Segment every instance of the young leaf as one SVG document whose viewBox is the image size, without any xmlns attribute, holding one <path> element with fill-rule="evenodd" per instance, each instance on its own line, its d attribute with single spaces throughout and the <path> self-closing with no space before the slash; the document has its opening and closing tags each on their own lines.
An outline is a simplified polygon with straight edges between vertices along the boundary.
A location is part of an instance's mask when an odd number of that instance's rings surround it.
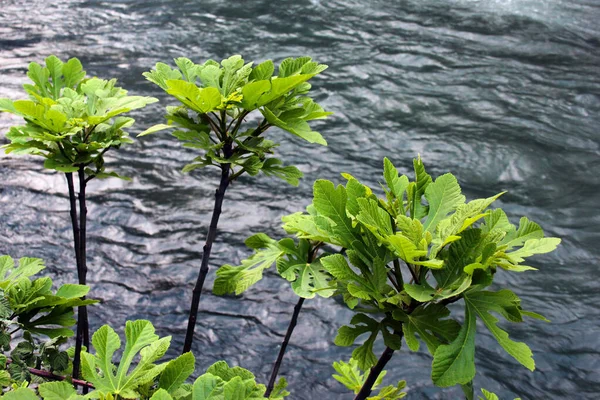
<svg viewBox="0 0 600 400">
<path fill-rule="evenodd" d="M 259 234 L 251 237 L 246 242 L 249 247 L 253 247 L 257 251 L 247 259 L 243 260 L 240 266 L 224 265 L 217 270 L 217 277 L 214 284 L 213 291 L 216 295 L 222 295 L 230 293 L 241 294 L 254 284 L 262 279 L 262 275 L 264 270 L 271 267 L 286 251 L 276 241 L 271 239 L 264 234 Z M 263 240 L 259 245 L 253 246 L 258 236 Z"/>
<path fill-rule="evenodd" d="M 39 388 L 39 393 L 43 400 L 72 400 L 83 399 L 84 397 L 78 395 L 72 384 L 70 384 L 67 382 L 48 382 L 40 385 Z"/>
<path fill-rule="evenodd" d="M 335 339 L 335 344 L 339 346 L 349 346 L 353 345 L 356 339 L 360 336 L 366 333 L 371 333 L 365 342 L 354 350 L 351 357 L 357 361 L 359 368 L 366 370 L 376 364 L 377 358 L 373 351 L 373 345 L 378 333 L 380 329 L 380 323 L 364 314 L 357 314 L 352 318 L 351 323 L 355 327 L 343 326 L 338 330 L 338 334 Z"/>
<path fill-rule="evenodd" d="M 275 385 L 270 395 L 269 396 L 269 400 L 282 400 L 286 397 L 290 395 L 290 392 L 286 390 L 288 384 L 285 378 L 281 377 L 279 380 Z"/>
<path fill-rule="evenodd" d="M 160 339 L 155 335 L 153 326 L 149 321 L 139 320 L 135 321 L 127 321 L 125 330 L 126 344 L 119 366 L 113 365 L 112 358 L 116 350 L 120 348 L 121 344 L 119 337 L 108 325 L 102 327 L 92 336 L 92 343 L 97 352 L 95 356 L 82 351 L 82 372 L 85 379 L 93 383 L 97 393 L 120 395 L 125 398 L 138 396 L 137 388 L 152 381 L 166 368 L 167 364 L 156 365 L 153 363 L 164 355 L 170 344 L 170 336 Z M 131 372 L 129 371 L 133 358 L 139 353 L 141 357 L 139 362 Z"/>
<path fill-rule="evenodd" d="M 433 233 L 438 223 L 438 222 L 445 218 L 447 214 L 453 211 L 465 202 L 465 198 L 461 193 L 460 187 L 455 177 L 450 174 L 446 174 L 437 178 L 434 182 L 427 186 L 425 192 L 425 196 L 429 205 L 429 211 L 426 222 L 424 224 L 424 229 Z"/>
<path fill-rule="evenodd" d="M 340 375 L 333 375 L 334 379 L 341 383 L 355 394 L 358 394 L 365 382 L 367 378 L 360 369 L 356 360 L 351 358 L 348 363 L 341 361 L 333 363 L 334 370 Z M 384 369 L 377 378 L 372 388 L 376 390 L 379 385 L 381 385 L 383 379 L 387 373 Z"/>
<path fill-rule="evenodd" d="M 191 352 L 188 352 L 169 362 L 160 376 L 158 387 L 165 390 L 167 393 L 172 394 L 180 387 L 193 372 L 195 368 L 195 358 Z"/>
</svg>

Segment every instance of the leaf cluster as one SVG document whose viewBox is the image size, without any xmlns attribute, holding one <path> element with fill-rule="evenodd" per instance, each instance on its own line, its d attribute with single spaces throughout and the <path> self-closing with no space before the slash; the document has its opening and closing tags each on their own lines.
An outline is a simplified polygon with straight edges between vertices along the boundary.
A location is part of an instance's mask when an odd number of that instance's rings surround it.
<svg viewBox="0 0 600 400">
<path fill-rule="evenodd" d="M 546 238 L 540 226 L 523 216 L 518 227 L 511 224 L 504 210 L 489 208 L 502 194 L 467 202 L 455 177 L 445 173 L 434 180 L 427 172 L 421 160 L 414 160 L 414 179 L 401 175 L 389 160 L 384 159 L 383 196 L 378 198 L 372 189 L 347 174 L 343 174 L 347 184 L 335 186 L 331 181 L 321 180 L 315 181 L 313 201 L 304 213 L 294 213 L 283 218 L 285 230 L 303 242 L 341 247 L 341 253 L 324 255 L 318 258 L 322 273 L 329 275 L 328 291 L 333 287 L 350 308 L 357 310 L 349 325 L 340 328 L 334 343 L 343 346 L 352 346 L 361 336 L 366 338 L 351 354 L 360 369 L 367 370 L 378 361 L 372 349 L 380 333 L 385 345 L 394 350 L 400 349 L 403 337 L 410 350 L 418 351 L 422 341 L 433 356 L 432 379 L 438 386 L 467 385 L 473 378 L 476 370 L 474 363 L 476 320 L 480 320 L 507 353 L 529 369 L 534 369 L 532 354 L 527 344 L 510 340 L 507 332 L 499 327 L 495 313 L 512 322 L 522 322 L 525 316 L 545 320 L 542 316 L 522 309 L 519 298 L 509 289 L 494 291 L 488 290 L 497 271 L 521 272 L 536 269 L 525 264 L 526 257 L 553 251 L 561 240 L 556 238 Z M 269 238 L 261 241 L 252 236 L 251 243 L 261 243 L 254 255 L 237 267 L 225 266 L 218 273 L 227 288 L 222 292 L 242 291 L 261 277 L 255 271 L 289 256 L 284 250 L 287 238 L 277 242 Z M 465 318 L 462 324 L 453 318 L 447 304 L 464 301 Z M 293 255 L 300 261 L 305 260 L 311 245 L 299 245 L 296 249 L 304 248 L 302 254 Z M 257 269 L 253 263 L 269 252 L 270 256 Z"/>
<path fill-rule="evenodd" d="M 74 172 L 83 168 L 89 179 L 113 176 L 120 177 L 114 172 L 106 172 L 103 155 L 109 150 L 132 142 L 126 130 L 133 125 L 135 119 L 122 116 L 127 112 L 144 107 L 159 100 L 151 97 L 128 96 L 127 91 L 116 85 L 116 80 L 103 80 L 95 77 L 87 78 L 79 59 L 72 58 L 65 62 L 52 55 L 45 59 L 45 66 L 33 62 L 29 64 L 28 76 L 32 82 L 23 86 L 30 99 L 12 101 L 6 98 L 0 99 L 0 111 L 9 112 L 25 119 L 25 125 L 11 127 L 6 136 L 10 143 L 5 146 L 7 153 L 40 155 L 45 158 L 44 167 L 64 172 Z"/>
<path fill-rule="evenodd" d="M 351 358 L 348 363 L 341 361 L 333 363 L 333 367 L 339 375 L 333 375 L 333 378 L 345 386 L 355 394 L 358 394 L 365 383 L 367 377 L 360 369 L 357 361 Z M 407 393 L 402 391 L 406 386 L 406 381 L 401 381 L 395 386 L 387 386 L 380 389 L 379 394 L 368 398 L 367 400 L 398 400 L 405 397 Z M 375 391 L 381 384 L 383 379 L 387 373 L 387 371 L 382 371 L 376 380 L 372 388 Z"/>
<path fill-rule="evenodd" d="M 90 287 L 84 285 L 66 284 L 53 291 L 51 277 L 31 278 L 46 267 L 41 259 L 24 257 L 16 263 L 10 256 L 0 256 L 0 345 L 3 351 L 0 361 L 0 374 L 2 386 L 6 387 L 12 384 L 30 380 L 29 368 L 38 368 L 43 367 L 51 371 L 66 371 L 69 367 L 69 356 L 61 347 L 73 333 L 70 327 L 77 323 L 73 316 L 75 307 L 97 303 L 97 300 L 83 299 Z M 21 339 L 15 336 L 21 330 Z M 50 341 L 41 341 L 45 337 L 49 337 Z"/>
<path fill-rule="evenodd" d="M 324 118 L 330 114 L 308 96 L 311 86 L 307 81 L 328 67 L 312 61 L 310 57 L 289 58 L 282 61 L 275 76 L 275 66 L 270 59 L 255 66 L 251 63 L 245 63 L 241 56 L 235 55 L 218 62 L 210 60 L 198 65 L 186 58 L 175 58 L 176 69 L 158 62 L 153 70 L 143 74 L 147 79 L 157 85 L 180 102 L 179 106 L 167 107 L 166 124 L 158 124 L 142 132 L 140 136 L 172 128 L 174 136 L 181 141 L 185 147 L 197 149 L 201 154 L 183 168 L 184 173 L 211 165 L 231 170 L 231 181 L 245 173 L 254 176 L 260 172 L 280 178 L 296 186 L 302 174 L 295 166 L 284 166 L 280 159 L 270 156 L 277 144 L 261 135 L 272 126 L 276 126 L 311 143 L 327 144 L 318 132 L 311 130 L 308 121 Z M 253 127 L 242 128 L 243 121 L 256 109 L 262 116 L 262 121 Z"/>
<path fill-rule="evenodd" d="M 258 233 L 246 239 L 246 245 L 255 251 L 250 257 L 242 261 L 240 266 L 223 265 L 216 272 L 217 276 L 213 289 L 213 293 L 220 295 L 231 293 L 238 295 L 244 292 L 254 284 L 262 279 L 263 271 L 276 264 L 277 272 L 285 279 L 291 282 L 291 287 L 298 296 L 309 299 L 318 295 L 325 298 L 332 296 L 335 291 L 335 287 L 332 276 L 327 272 L 321 263 L 321 256 L 315 257 L 319 247 L 320 243 L 302 239 L 297 242 L 289 238 L 285 238 L 279 241 L 274 240 L 264 233 Z"/>
</svg>

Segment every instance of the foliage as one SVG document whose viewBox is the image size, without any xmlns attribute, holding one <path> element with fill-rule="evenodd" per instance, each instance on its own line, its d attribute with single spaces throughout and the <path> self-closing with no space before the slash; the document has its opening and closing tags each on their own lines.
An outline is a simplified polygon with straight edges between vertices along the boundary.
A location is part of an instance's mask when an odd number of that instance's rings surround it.
<svg viewBox="0 0 600 400">
<path fill-rule="evenodd" d="M 292 239 L 286 238 L 279 241 L 274 240 L 264 233 L 260 233 L 249 237 L 245 244 L 256 252 L 248 258 L 242 261 L 240 266 L 224 265 L 217 270 L 217 277 L 214 284 L 213 292 L 218 295 L 229 293 L 241 294 L 255 283 L 262 279 L 263 271 L 275 263 L 279 274 L 291 283 L 291 287 L 298 296 L 305 298 L 312 298 L 318 295 L 325 298 L 330 297 L 335 291 L 331 276 L 325 270 L 319 258 L 312 259 L 313 254 L 318 250 L 319 243 L 301 239 L 297 245 Z"/>
<path fill-rule="evenodd" d="M 258 399 L 265 399 L 264 394 L 266 389 L 264 385 L 256 383 L 254 375 L 249 371 L 239 367 L 229 367 L 225 361 L 219 361 L 207 369 L 206 373 L 195 380 L 193 387 L 193 400 L 213 400 L 228 399 L 235 400 Z M 283 398 L 283 396 L 278 397 L 271 397 L 271 399 Z M 280 394 L 285 387 L 280 387 Z"/>
<path fill-rule="evenodd" d="M 41 259 L 24 257 L 18 260 L 18 264 L 9 256 L 0 256 L 0 345 L 4 351 L 0 358 L 0 380 L 3 387 L 7 387 L 14 383 L 20 383 L 31 379 L 29 368 L 39 368 L 43 366 L 51 371 L 64 371 L 69 369 L 69 356 L 61 347 L 74 332 L 69 328 L 76 323 L 73 314 L 74 307 L 97 303 L 94 299 L 81 300 L 88 292 L 90 287 L 84 285 L 66 284 L 53 291 L 53 281 L 50 277 L 31 278 L 44 269 L 45 265 Z M 18 331 L 22 331 L 20 340 L 14 343 L 15 335 Z M 49 337 L 49 341 L 42 342 L 42 337 Z M 10 357 L 10 364 L 8 362 L 7 353 Z"/>
<path fill-rule="evenodd" d="M 499 400 L 499 399 L 497 395 L 482 388 L 481 390 L 484 396 L 484 397 L 479 396 L 478 399 L 481 400 Z M 519 398 L 517 398 L 513 400 L 522 400 Z"/>
<path fill-rule="evenodd" d="M 330 114 L 308 96 L 311 86 L 307 81 L 328 67 L 312 61 L 310 57 L 288 58 L 280 63 L 276 77 L 274 62 L 267 60 L 253 67 L 253 63 L 245 63 L 241 56 L 234 55 L 218 63 L 211 59 L 199 65 L 184 57 L 173 60 L 178 67 L 174 69 L 163 63 L 157 63 L 153 70 L 143 74 L 147 79 L 157 85 L 179 101 L 182 105 L 167 107 L 166 124 L 156 125 L 142 132 L 140 136 L 171 128 L 177 129 L 172 133 L 186 147 L 199 150 L 201 154 L 183 168 L 184 172 L 211 165 L 231 169 L 231 181 L 245 173 L 255 176 L 261 171 L 266 175 L 276 176 L 295 186 L 303 174 L 294 166 L 284 166 L 280 159 L 267 156 L 273 153 L 276 143 L 261 136 L 270 126 L 276 126 L 311 143 L 327 144 L 321 135 L 310 128 L 308 121 L 324 118 Z M 262 114 L 262 121 L 254 128 L 242 129 L 242 122 L 256 109 Z"/>
<path fill-rule="evenodd" d="M 121 348 L 120 338 L 110 326 L 105 325 L 95 332 L 92 338 L 92 343 L 96 352 L 96 356 L 86 352 L 82 352 L 82 370 L 84 378 L 94 385 L 96 390 L 90 394 L 96 396 L 112 396 L 126 398 L 147 398 L 156 378 L 160 376 L 158 387 L 176 398 L 184 397 L 185 393 L 181 393 L 180 386 L 194 370 L 194 356 L 190 353 L 186 353 L 174 360 L 159 364 L 154 364 L 167 352 L 171 340 L 170 336 L 159 339 L 152 324 L 144 319 L 135 321 L 127 321 L 125 329 L 126 344 L 118 365 L 113 364 L 114 353 Z M 139 360 L 134 368 L 129 368 L 139 352 Z"/>
<path fill-rule="evenodd" d="M 333 367 L 339 375 L 333 375 L 334 378 L 356 394 L 358 394 L 365 382 L 367 378 L 360 369 L 357 361 L 351 358 L 348 363 L 341 361 L 333 363 Z M 387 386 L 381 389 L 378 395 L 370 397 L 367 400 L 397 400 L 406 396 L 406 393 L 401 391 L 406 387 L 406 381 L 401 381 L 395 386 Z M 381 371 L 372 388 L 375 389 L 380 386 L 387 371 Z"/>
<path fill-rule="evenodd" d="M 322 269 L 331 275 L 330 286 L 337 285 L 336 293 L 342 295 L 349 308 L 361 307 L 350 324 L 339 329 L 335 343 L 341 346 L 352 346 L 360 336 L 366 335 L 366 340 L 352 352 L 352 357 L 357 367 L 366 371 L 378 361 L 372 349 L 380 333 L 386 346 L 394 350 L 400 349 L 402 336 L 410 350 L 417 351 L 422 341 L 433 356 L 432 379 L 437 386 L 468 385 L 476 374 L 474 365 L 476 320 L 480 320 L 507 353 L 529 369 L 534 370 L 532 353 L 526 344 L 511 340 L 506 332 L 498 326 L 497 314 L 512 322 L 522 322 L 525 316 L 545 320 L 542 316 L 522 309 L 519 298 L 509 289 L 488 290 L 497 271 L 519 272 L 535 269 L 524 264 L 526 257 L 553 251 L 561 240 L 556 238 L 545 238 L 541 227 L 525 217 L 521 218 L 518 228 L 511 224 L 503 209 L 488 209 L 501 194 L 467 202 L 455 177 L 447 173 L 433 180 L 419 158 L 414 161 L 414 181 L 399 173 L 389 160 L 384 159 L 384 197 L 378 198 L 371 189 L 347 174 L 343 174 L 347 181 L 345 186 L 335 186 L 331 181 L 319 180 L 314 183 L 314 198 L 306 213 L 296 213 L 284 217 L 284 230 L 304 241 L 342 247 L 344 253 L 325 255 L 319 258 Z M 267 265 L 286 256 L 279 243 L 269 238 L 262 241 L 256 253 L 239 267 L 224 266 L 219 276 L 230 285 L 229 292 L 246 275 L 253 272 L 248 262 L 263 256 L 268 249 L 272 250 Z M 465 317 L 462 325 L 453 318 L 447 305 L 460 300 L 464 301 Z M 260 278 L 257 273 L 250 282 L 255 282 Z M 404 282 L 405 276 L 410 276 L 410 282 Z M 234 270 L 238 275 L 227 273 Z"/>
<path fill-rule="evenodd" d="M 109 150 L 132 142 L 125 130 L 133 125 L 134 119 L 121 115 L 132 110 L 141 108 L 158 100 L 150 97 L 128 96 L 126 90 L 116 86 L 116 79 L 104 80 L 97 78 L 87 78 L 79 59 L 73 58 L 64 63 L 55 56 L 50 56 L 45 59 L 45 67 L 35 62 L 30 63 L 28 75 L 33 84 L 25 84 L 24 88 L 29 96 L 29 100 L 18 100 L 0 99 L 0 110 L 20 116 L 26 121 L 25 125 L 12 127 L 6 136 L 11 142 L 6 146 L 6 153 L 39 155 L 45 158 L 44 167 L 64 172 L 75 172 L 84 167 L 88 179 L 113 176 L 120 177 L 114 172 L 107 172 L 104 163 L 104 154 Z"/>
</svg>

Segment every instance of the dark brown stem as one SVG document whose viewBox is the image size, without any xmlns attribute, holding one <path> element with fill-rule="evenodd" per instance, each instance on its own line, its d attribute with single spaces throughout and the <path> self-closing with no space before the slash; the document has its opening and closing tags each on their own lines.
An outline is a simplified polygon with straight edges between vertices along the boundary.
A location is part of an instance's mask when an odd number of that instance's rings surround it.
<svg viewBox="0 0 600 400">
<path fill-rule="evenodd" d="M 272 369 L 267 389 L 265 393 L 265 397 L 269 397 L 274 387 L 277 376 L 287 347 L 294 329 L 297 323 L 298 316 L 300 312 L 305 299 L 301 297 L 294 308 L 294 311 L 292 317 L 275 363 Z"/>
<path fill-rule="evenodd" d="M 447 298 L 439 302 L 439 304 L 446 305 L 459 301 L 461 298 L 462 300 L 462 294 L 458 295 L 453 297 Z"/>
<path fill-rule="evenodd" d="M 386 348 L 380 357 L 376 365 L 372 367 L 368 376 L 360 391 L 356 396 L 354 400 L 365 400 L 371 394 L 373 386 L 386 365 L 393 356 L 394 350 L 388 347 Z M 403 334 L 402 330 L 395 332 L 402 338 Z"/>
<path fill-rule="evenodd" d="M 419 284 L 419 279 L 415 272 L 411 266 L 411 265 L 407 263 L 407 266 L 410 272 L 412 277 L 415 284 Z"/>
<path fill-rule="evenodd" d="M 201 265 L 196 283 L 193 292 L 192 300 L 190 308 L 189 317 L 185 340 L 182 354 L 191 351 L 200 299 L 205 279 L 209 270 L 209 262 L 212 246 L 217 234 L 217 228 L 219 219 L 222 209 L 222 205 L 225 193 L 230 182 L 229 178 L 230 164 L 221 164 L 221 170 L 222 170 L 220 183 L 215 195 L 215 200 L 213 212 L 210 225 L 205 243 L 203 249 Z M 224 149 L 227 157 L 231 157 L 231 146 L 229 143 Z"/>
<path fill-rule="evenodd" d="M 65 376 L 56 375 L 51 372 L 33 368 L 27 368 L 29 372 L 33 375 L 41 377 L 49 380 L 58 381 L 63 381 L 69 379 Z M 89 388 L 94 390 L 94 386 L 90 383 L 86 381 L 77 379 L 72 379 L 71 382 L 75 385 Z M 13 360 L 8 359 L 6 363 L 11 364 Z"/>
<path fill-rule="evenodd" d="M 275 363 L 272 369 L 267 389 L 265 393 L 265 397 L 268 397 L 271 393 L 274 387 L 275 383 L 285 352 L 297 323 L 297 320 L 305 299 L 301 297 L 294 308 L 294 311 L 285 336 Z M 307 261 L 310 264 L 314 260 L 317 253 L 323 242 L 317 242 L 308 254 Z"/>
<path fill-rule="evenodd" d="M 390 271 L 388 271 L 388 275 L 387 273 L 388 278 L 394 287 L 395 289 L 396 287 L 397 292 L 401 292 L 402 290 L 396 281 L 396 280 L 393 273 Z"/>
<path fill-rule="evenodd" d="M 394 273 L 399 287 L 398 292 L 402 291 L 403 287 L 404 284 L 401 270 L 399 261 L 397 258 L 393 260 L 394 269 Z"/>
<path fill-rule="evenodd" d="M 86 194 L 86 187 L 85 168 L 82 164 L 79 169 L 79 213 L 79 261 L 78 276 L 79 284 L 85 285 L 87 276 L 86 253 L 86 233 L 87 217 Z M 78 317 L 75 354 L 73 362 L 73 378 L 76 379 L 79 377 L 82 346 L 89 350 L 89 327 L 87 309 L 85 305 L 78 308 Z M 87 393 L 87 388 L 84 387 L 84 394 Z"/>
</svg>

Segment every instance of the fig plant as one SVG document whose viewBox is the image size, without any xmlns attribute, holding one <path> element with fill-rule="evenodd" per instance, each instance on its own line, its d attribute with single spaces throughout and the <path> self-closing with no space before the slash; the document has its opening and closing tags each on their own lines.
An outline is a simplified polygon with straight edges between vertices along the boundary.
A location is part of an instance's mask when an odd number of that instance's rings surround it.
<svg viewBox="0 0 600 400">
<path fill-rule="evenodd" d="M 473 399 L 472 382 L 475 375 L 475 349 L 476 319 L 480 320 L 507 353 L 531 371 L 535 366 L 531 351 L 525 343 L 515 342 L 496 324 L 500 321 L 491 313 L 500 315 L 510 322 L 522 322 L 525 317 L 547 321 L 543 316 L 523 309 L 519 297 L 509 289 L 489 290 L 497 271 L 520 272 L 536 269 L 523 263 L 528 257 L 553 251 L 560 242 L 559 238 L 546 238 L 540 226 L 525 217 L 521 218 L 518 228 L 511 224 L 504 210 L 488 208 L 503 193 L 467 202 L 455 177 L 449 173 L 432 180 L 420 159 L 414 160 L 414 181 L 399 173 L 387 157 L 384 161 L 384 197 L 377 197 L 372 189 L 347 174 L 343 174 L 347 181 L 345 186 L 318 179 L 314 185 L 314 198 L 306 213 L 296 213 L 283 218 L 285 230 L 300 239 L 298 247 L 290 239 L 274 240 L 263 234 L 253 235 L 246 243 L 257 251 L 238 267 L 224 265 L 218 272 L 217 288 L 222 292 L 242 292 L 260 279 L 263 270 L 276 263 L 279 274 L 291 281 L 294 291 L 302 297 L 318 294 L 340 295 L 349 308 L 358 310 L 348 325 L 340 327 L 335 343 L 340 346 L 352 346 L 359 337 L 366 335 L 366 340 L 353 350 L 350 364 L 369 372 L 355 398 L 361 400 L 369 397 L 385 366 L 404 341 L 411 351 L 418 351 L 422 341 L 433 357 L 431 376 L 433 383 L 441 387 L 462 385 L 468 398 Z M 317 265 L 307 261 L 317 245 L 340 247 L 341 253 L 321 255 Z M 448 305 L 459 301 L 464 303 L 464 319 L 462 324 L 452 317 Z M 380 333 L 386 349 L 378 359 L 372 350 Z M 287 268 L 290 258 L 299 264 L 297 268 Z M 286 339 L 291 335 L 292 323 Z M 302 272 L 290 274 L 290 270 Z"/>
<path fill-rule="evenodd" d="M 36 258 L 23 257 L 16 263 L 9 255 L 0 256 L 0 344 L 2 351 L 0 358 L 0 385 L 7 388 L 11 383 L 30 380 L 32 376 L 50 377 L 54 372 L 63 373 L 69 370 L 69 353 L 61 349 L 67 338 L 73 336 L 73 331 L 69 328 L 77 322 L 73 317 L 75 307 L 97 303 L 96 300 L 82 299 L 89 291 L 89 286 L 76 284 L 64 284 L 55 291 L 52 290 L 53 283 L 50 277 L 31 278 L 46 268 L 43 261 Z M 47 372 L 39 370 L 42 365 L 47 368 Z M 43 341 L 47 336 L 50 340 Z"/>
<path fill-rule="evenodd" d="M 106 170 L 104 156 L 109 150 L 131 142 L 126 131 L 134 121 L 121 115 L 156 101 L 153 97 L 130 96 L 112 80 L 86 78 L 80 62 L 72 58 L 65 63 L 50 55 L 43 66 L 31 62 L 28 75 L 34 83 L 24 86 L 30 100 L 0 99 L 0 110 L 24 117 L 25 125 L 10 128 L 6 153 L 43 155 L 46 168 L 64 172 L 67 180 L 79 284 L 67 284 L 52 292 L 51 278 L 30 279 L 45 267 L 40 259 L 0 257 L 0 381 L 7 399 L 53 399 L 234 400 L 259 399 L 280 400 L 289 395 L 284 378 L 275 383 L 288 345 L 306 298 L 339 296 L 355 313 L 348 325 L 339 328 L 335 343 L 340 346 L 352 347 L 360 336 L 366 339 L 353 349 L 349 362 L 334 362 L 335 378 L 355 394 L 355 400 L 397 400 L 405 397 L 405 381 L 381 388 L 375 396 L 371 392 L 382 384 L 385 366 L 404 342 L 410 351 L 418 351 L 423 342 L 432 356 L 431 379 L 439 387 L 461 385 L 468 400 L 475 398 L 473 389 L 476 324 L 478 318 L 508 354 L 532 371 L 535 365 L 528 345 L 513 341 L 498 324 L 497 314 L 512 322 L 521 322 L 527 317 L 547 321 L 543 316 L 521 308 L 521 300 L 509 288 L 502 288 L 493 280 L 499 271 L 520 272 L 536 269 L 523 263 L 528 257 L 553 251 L 561 239 L 545 237 L 541 227 L 524 216 L 516 228 L 502 209 L 490 207 L 502 194 L 467 202 L 455 177 L 447 173 L 433 180 L 419 159 L 414 160 L 414 181 L 399 173 L 389 159 L 385 158 L 381 197 L 350 175 L 342 174 L 347 183 L 336 187 L 331 181 L 317 180 L 313 188 L 313 201 L 305 211 L 283 217 L 285 232 L 296 237 L 276 240 L 260 232 L 245 241 L 254 254 L 237 266 L 225 264 L 217 272 L 214 294 L 242 293 L 262 279 L 264 270 L 274 265 L 299 297 L 267 385 L 258 384 L 252 372 L 218 361 L 192 383 L 185 383 L 195 369 L 195 356 L 190 352 L 200 299 L 226 190 L 231 183 L 246 173 L 276 176 L 296 186 L 303 173 L 273 156 L 276 143 L 263 137 L 266 130 L 274 125 L 311 143 L 327 145 L 321 134 L 312 130 L 307 122 L 330 115 L 308 96 L 311 86 L 307 81 L 327 68 L 306 57 L 285 59 L 276 70 L 271 60 L 254 66 L 238 56 L 197 64 L 185 58 L 176 59 L 176 70 L 162 63 L 143 75 L 182 103 L 167 109 L 167 123 L 148 128 L 141 136 L 170 128 L 185 147 L 198 150 L 200 154 L 184 167 L 185 172 L 214 165 L 222 172 L 192 300 L 183 353 L 173 361 L 159 362 L 170 347 L 171 336 L 159 338 L 149 320 L 127 321 L 125 328 L 125 346 L 118 361 L 113 360 L 121 347 L 120 337 L 108 324 L 93 334 L 90 348 L 86 306 L 97 301 L 84 298 L 90 289 L 86 284 L 86 185 L 92 178 L 123 177 Z M 64 349 L 68 338 L 73 335 L 73 307 L 79 307 L 75 348 Z M 456 308 L 448 305 L 463 302 L 462 325 L 455 317 Z M 385 349 L 379 359 L 373 351 L 380 335 Z M 79 186 L 79 212 L 73 173 L 77 173 Z M 497 399 L 497 395 L 482 389 L 485 399 Z M 81 359 L 83 380 L 78 379 Z M 83 397 L 74 386 L 83 386 Z M 254 114 L 262 116 L 245 124 Z"/>
<path fill-rule="evenodd" d="M 25 119 L 25 125 L 11 127 L 5 137 L 11 142 L 4 146 L 7 153 L 37 155 L 45 158 L 43 167 L 65 173 L 69 193 L 70 211 L 78 279 L 79 284 L 85 285 L 87 280 L 87 265 L 86 261 L 87 245 L 87 221 L 86 188 L 89 181 L 95 178 L 120 177 L 116 172 L 106 170 L 104 155 L 110 150 L 132 142 L 126 130 L 133 125 L 135 119 L 121 116 L 132 110 L 141 108 L 158 100 L 152 97 L 128 96 L 127 91 L 116 85 L 116 79 L 105 80 L 94 77 L 88 79 L 80 61 L 76 57 L 63 62 L 55 56 L 45 58 L 45 67 L 33 61 L 29 65 L 28 76 L 32 82 L 23 86 L 30 99 L 12 101 L 8 99 L 0 99 L 0 111 L 9 112 Z M 89 346 L 89 330 L 86 306 L 80 306 L 78 316 L 75 362 L 73 374 L 77 378 L 79 371 L 79 354 L 82 346 Z M 79 190 L 78 194 L 79 206 L 78 212 L 73 173 L 77 173 Z"/>
<path fill-rule="evenodd" d="M 308 121 L 324 118 L 332 113 L 326 111 L 309 97 L 311 86 L 307 81 L 327 68 L 308 57 L 290 58 L 283 60 L 278 67 L 276 76 L 274 62 L 267 60 L 255 66 L 251 63 L 245 63 L 241 56 L 235 55 L 219 62 L 210 60 L 198 65 L 183 57 L 174 60 L 177 68 L 172 68 L 163 63 L 157 63 L 152 71 L 144 73 L 145 77 L 179 101 L 180 105 L 167 107 L 166 124 L 158 124 L 142 132 L 141 136 L 167 129 L 175 129 L 172 134 L 186 147 L 198 150 L 200 154 L 182 169 L 186 172 L 209 166 L 217 167 L 221 173 L 211 220 L 203 250 L 201 263 L 193 292 L 183 353 L 191 350 L 202 288 L 208 271 L 212 246 L 217 234 L 217 228 L 225 193 L 231 183 L 246 173 L 252 176 L 262 173 L 268 176 L 275 176 L 297 186 L 302 174 L 295 166 L 285 166 L 279 158 L 271 156 L 278 144 L 264 137 L 264 133 L 273 125 L 311 143 L 327 145 L 322 136 L 310 128 Z M 262 116 L 256 123 L 245 126 L 244 121 L 255 114 Z"/>
</svg>

